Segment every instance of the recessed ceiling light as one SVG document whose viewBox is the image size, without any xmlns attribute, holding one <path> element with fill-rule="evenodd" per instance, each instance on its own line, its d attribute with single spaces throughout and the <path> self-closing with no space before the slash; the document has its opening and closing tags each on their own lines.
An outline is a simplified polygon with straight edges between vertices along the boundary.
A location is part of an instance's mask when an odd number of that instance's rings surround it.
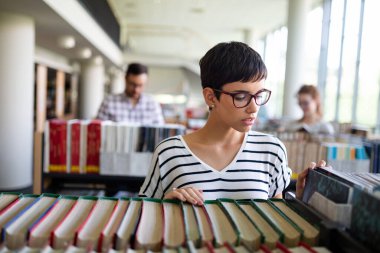
<svg viewBox="0 0 380 253">
<path fill-rule="evenodd" d="M 92 53 L 91 49 L 86 47 L 87 48 L 84 48 L 80 49 L 78 53 L 80 58 L 87 59 L 91 57 Z"/>
<path fill-rule="evenodd" d="M 63 48 L 69 49 L 75 47 L 76 42 L 74 37 L 72 36 L 62 36 L 58 38 L 58 45 Z"/>
</svg>

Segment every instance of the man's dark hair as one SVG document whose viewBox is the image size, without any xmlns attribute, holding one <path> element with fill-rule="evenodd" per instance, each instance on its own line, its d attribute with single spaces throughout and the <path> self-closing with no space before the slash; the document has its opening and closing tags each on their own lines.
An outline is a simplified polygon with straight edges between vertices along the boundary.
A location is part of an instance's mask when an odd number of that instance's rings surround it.
<svg viewBox="0 0 380 253">
<path fill-rule="evenodd" d="M 144 65 L 139 63 L 130 63 L 128 66 L 126 73 L 126 77 L 127 76 L 131 74 L 136 75 L 144 74 L 148 74 L 148 70 L 147 66 Z"/>
<path fill-rule="evenodd" d="M 267 78 L 267 69 L 261 57 L 257 52 L 247 45 L 241 42 L 229 42 L 227 43 L 219 43 L 208 51 L 200 60 L 200 71 L 202 87 L 204 88 L 208 87 L 217 89 L 221 89 L 224 84 L 238 81 L 245 82 L 255 82 Z"/>
</svg>

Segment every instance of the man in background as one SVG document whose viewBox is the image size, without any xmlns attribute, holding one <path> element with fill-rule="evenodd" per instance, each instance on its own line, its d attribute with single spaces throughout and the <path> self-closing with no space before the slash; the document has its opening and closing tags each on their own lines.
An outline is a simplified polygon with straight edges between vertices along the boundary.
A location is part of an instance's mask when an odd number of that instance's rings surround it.
<svg viewBox="0 0 380 253">
<path fill-rule="evenodd" d="M 148 68 L 144 65 L 137 63 L 130 63 L 125 76 L 126 87 L 124 93 L 107 96 L 103 101 L 100 107 L 97 115 L 97 119 L 104 120 L 109 120 L 118 122 L 122 121 L 134 123 L 139 123 L 144 125 L 155 124 L 164 124 L 164 120 L 161 107 L 158 102 L 155 101 L 152 96 L 143 93 L 144 87 L 148 80 Z"/>
</svg>

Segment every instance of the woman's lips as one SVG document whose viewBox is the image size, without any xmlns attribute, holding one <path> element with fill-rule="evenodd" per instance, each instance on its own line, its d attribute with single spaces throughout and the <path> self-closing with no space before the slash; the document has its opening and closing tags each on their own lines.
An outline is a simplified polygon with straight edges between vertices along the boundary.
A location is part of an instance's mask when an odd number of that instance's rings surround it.
<svg viewBox="0 0 380 253">
<path fill-rule="evenodd" d="M 255 118 L 245 118 L 247 119 L 243 119 L 242 122 L 246 125 L 248 126 L 253 125 Z"/>
</svg>

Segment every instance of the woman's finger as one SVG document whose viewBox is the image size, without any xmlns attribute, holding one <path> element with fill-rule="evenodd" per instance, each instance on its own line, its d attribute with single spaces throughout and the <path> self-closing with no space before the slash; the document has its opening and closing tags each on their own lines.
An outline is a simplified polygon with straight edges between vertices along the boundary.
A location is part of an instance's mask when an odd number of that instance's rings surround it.
<svg viewBox="0 0 380 253">
<path fill-rule="evenodd" d="M 202 205 L 203 203 L 203 197 L 198 195 L 199 191 L 197 189 L 193 188 L 188 188 L 186 189 L 189 194 L 196 200 L 196 203 L 193 204 L 197 204 Z"/>
<path fill-rule="evenodd" d="M 324 160 L 320 160 L 318 163 L 318 167 L 325 167 L 326 166 L 326 162 Z"/>
<path fill-rule="evenodd" d="M 192 204 L 196 204 L 197 202 L 197 200 L 190 194 L 189 193 L 187 189 L 177 189 L 177 192 L 181 192 L 181 193 L 186 200 L 188 202 Z"/>
</svg>

